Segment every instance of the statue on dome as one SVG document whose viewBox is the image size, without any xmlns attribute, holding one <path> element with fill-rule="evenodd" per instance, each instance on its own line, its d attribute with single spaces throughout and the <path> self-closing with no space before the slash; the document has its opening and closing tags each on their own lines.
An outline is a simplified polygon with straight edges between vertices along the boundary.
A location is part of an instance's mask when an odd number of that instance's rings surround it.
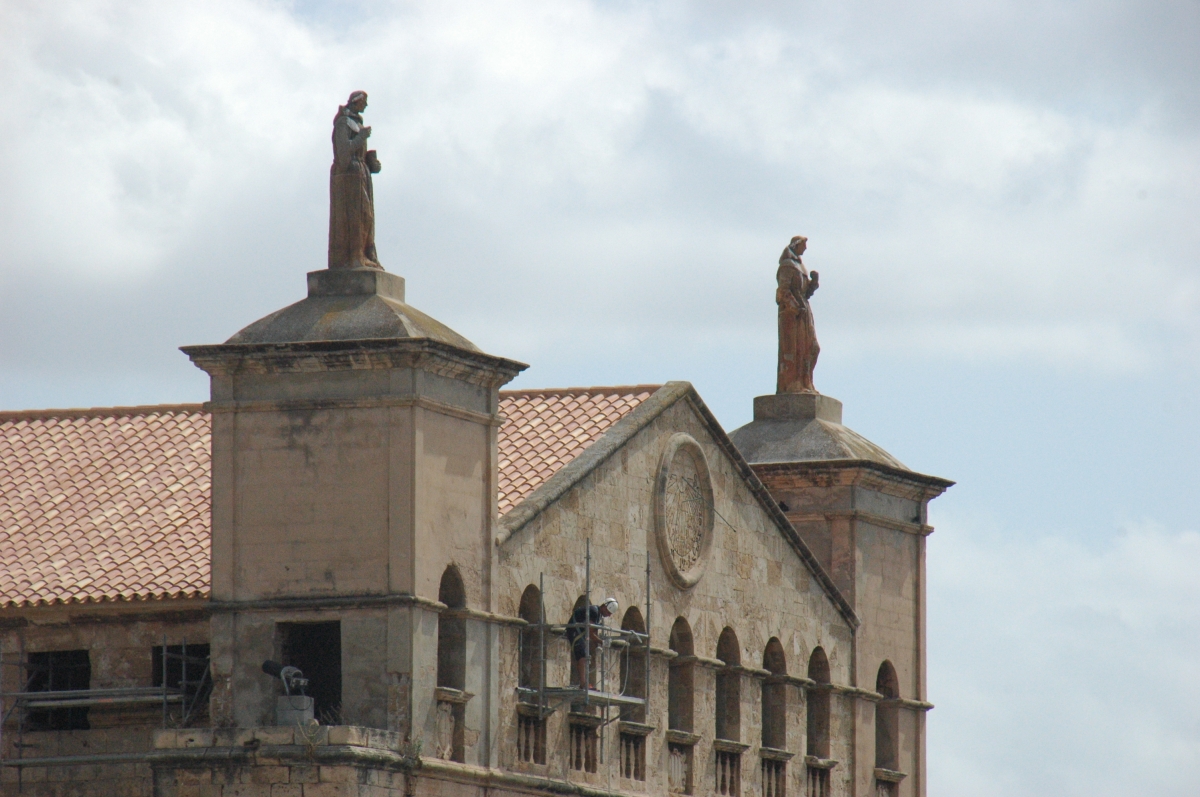
<svg viewBox="0 0 1200 797">
<path fill-rule="evenodd" d="M 809 300 L 820 285 L 818 271 L 808 272 L 801 259 L 806 247 L 807 237 L 795 235 L 781 255 L 777 275 L 778 333 L 779 343 L 777 393 L 816 393 L 813 376 L 820 349 L 816 336 L 814 320 Z"/>
<path fill-rule="evenodd" d="M 355 91 L 339 109 L 333 121 L 333 161 L 330 174 L 330 212 L 328 258 L 328 269 L 382 269 L 376 253 L 372 174 L 380 172 L 381 166 L 374 150 L 367 150 L 367 141 L 371 134 L 371 127 L 362 125 L 362 113 L 367 106 L 367 92 Z"/>
</svg>

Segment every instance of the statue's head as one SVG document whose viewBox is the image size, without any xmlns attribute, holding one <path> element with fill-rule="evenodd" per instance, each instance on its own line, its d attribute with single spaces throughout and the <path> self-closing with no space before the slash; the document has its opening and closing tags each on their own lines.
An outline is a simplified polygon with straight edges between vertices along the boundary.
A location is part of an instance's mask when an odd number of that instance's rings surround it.
<svg viewBox="0 0 1200 797">
<path fill-rule="evenodd" d="M 352 110 L 356 113 L 361 113 L 367 106 L 367 100 L 368 94 L 364 91 L 355 91 L 350 94 L 346 107 Z"/>
<path fill-rule="evenodd" d="M 794 236 L 791 240 L 788 248 L 798 257 L 804 253 L 806 249 L 807 238 L 804 236 Z"/>
</svg>

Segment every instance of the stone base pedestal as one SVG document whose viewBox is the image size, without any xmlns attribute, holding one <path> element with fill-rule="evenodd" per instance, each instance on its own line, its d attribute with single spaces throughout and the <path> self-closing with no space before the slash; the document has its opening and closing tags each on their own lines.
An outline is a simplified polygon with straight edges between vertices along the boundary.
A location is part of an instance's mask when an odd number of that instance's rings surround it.
<svg viewBox="0 0 1200 797">
<path fill-rule="evenodd" d="M 842 420 L 842 404 L 839 400 L 817 393 L 792 393 L 759 396 L 754 399 L 754 420 L 811 420 L 816 419 L 841 424 Z"/>
<path fill-rule="evenodd" d="M 405 281 L 402 277 L 387 272 L 367 269 L 330 270 L 326 269 L 307 273 L 308 297 L 376 295 L 399 302 L 405 302 Z"/>
</svg>

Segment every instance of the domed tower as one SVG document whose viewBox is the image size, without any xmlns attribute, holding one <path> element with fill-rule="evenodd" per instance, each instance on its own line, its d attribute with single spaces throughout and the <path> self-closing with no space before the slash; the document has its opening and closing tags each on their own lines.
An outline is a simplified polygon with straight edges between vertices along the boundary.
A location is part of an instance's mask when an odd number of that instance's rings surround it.
<svg viewBox="0 0 1200 797">
<path fill-rule="evenodd" d="M 212 449 L 212 713 L 215 726 L 253 727 L 276 724 L 275 710 L 282 685 L 261 671 L 265 659 L 302 668 L 322 723 L 365 726 L 422 735 L 437 721 L 438 619 L 445 611 L 445 575 L 452 572 L 460 586 L 450 609 L 460 611 L 461 648 L 483 658 L 494 656 L 486 625 L 473 621 L 469 611 L 491 612 L 497 478 L 498 389 L 527 366 L 482 352 L 463 336 L 406 303 L 404 279 L 381 269 L 375 251 L 369 176 L 380 167 L 374 151 L 362 152 L 364 129 L 350 112 L 340 153 L 335 119 L 335 161 L 331 181 L 330 268 L 307 274 L 307 297 L 242 329 L 222 344 L 184 347 L 183 351 L 211 377 Z M 495 706 L 489 663 L 480 660 L 455 688 L 466 741 L 461 760 L 486 765 L 491 744 L 486 718 Z"/>
<path fill-rule="evenodd" d="M 927 522 L 927 504 L 954 483 L 912 471 L 886 451 L 842 424 L 842 402 L 817 392 L 811 379 L 818 351 L 809 300 L 816 289 L 818 272 L 808 273 L 800 259 L 806 240 L 799 236 L 784 250 L 778 275 L 779 335 L 779 380 L 776 394 L 754 398 L 754 421 L 732 432 L 730 437 L 854 609 L 860 621 L 855 638 L 854 693 L 844 695 L 855 724 L 855 792 L 923 796 L 926 792 L 925 756 L 926 666 L 925 542 L 932 529 Z M 889 686 L 882 693 L 876 688 L 886 672 Z"/>
</svg>

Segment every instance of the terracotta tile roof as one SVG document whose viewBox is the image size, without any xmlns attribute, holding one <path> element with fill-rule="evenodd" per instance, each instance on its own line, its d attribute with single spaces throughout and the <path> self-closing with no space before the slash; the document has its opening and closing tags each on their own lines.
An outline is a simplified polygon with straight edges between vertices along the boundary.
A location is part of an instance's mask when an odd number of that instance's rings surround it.
<svg viewBox="0 0 1200 797">
<path fill-rule="evenodd" d="M 210 427 L 208 415 L 197 405 L 90 410 L 0 413 L 0 607 L 109 600 L 128 600 L 206 595 L 209 587 L 210 487 Z"/>
<path fill-rule="evenodd" d="M 499 514 L 504 515 L 538 487 L 600 437 L 616 422 L 655 392 L 660 386 L 643 385 L 627 387 L 602 387 L 549 390 L 501 391 L 500 410 L 506 419 L 498 433 L 499 479 Z"/>
<path fill-rule="evenodd" d="M 0 607 L 81 602 L 207 596 L 210 584 L 210 422 L 200 405 L 0 413 Z M 614 423 L 659 389 L 653 386 L 501 391 L 500 412 L 506 418 L 499 431 L 499 511 L 502 516 L 604 434 Z"/>
</svg>

